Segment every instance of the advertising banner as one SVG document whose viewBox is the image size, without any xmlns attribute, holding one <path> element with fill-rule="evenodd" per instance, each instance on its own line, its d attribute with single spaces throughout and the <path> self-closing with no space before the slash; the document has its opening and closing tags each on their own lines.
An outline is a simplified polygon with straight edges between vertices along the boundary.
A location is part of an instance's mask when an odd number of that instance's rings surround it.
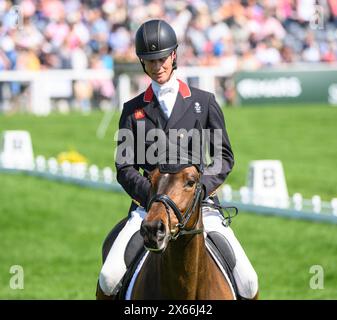
<svg viewBox="0 0 337 320">
<path fill-rule="evenodd" d="M 257 104 L 292 103 L 327 103 L 333 105 L 337 105 L 337 70 L 289 70 L 291 69 L 280 70 L 270 69 L 270 70 L 254 72 L 240 72 L 235 75 L 236 99 L 236 104 L 242 105 Z"/>
</svg>

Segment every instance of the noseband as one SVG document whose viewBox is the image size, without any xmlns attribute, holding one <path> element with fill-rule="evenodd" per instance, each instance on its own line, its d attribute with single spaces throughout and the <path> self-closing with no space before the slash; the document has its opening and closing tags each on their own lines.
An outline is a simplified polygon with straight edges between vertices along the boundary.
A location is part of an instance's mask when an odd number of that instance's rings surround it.
<svg viewBox="0 0 337 320">
<path fill-rule="evenodd" d="M 165 206 L 169 221 L 169 225 L 171 233 L 170 236 L 170 240 L 176 240 L 180 235 L 191 234 L 199 234 L 203 232 L 203 228 L 199 229 L 195 229 L 197 222 L 195 224 L 192 229 L 188 230 L 185 229 L 187 224 L 189 221 L 198 203 L 201 204 L 201 199 L 200 199 L 202 191 L 202 187 L 199 182 L 196 186 L 194 193 L 194 197 L 183 215 L 173 200 L 168 196 L 164 194 L 156 194 L 150 199 L 147 209 L 148 212 L 151 206 L 155 202 L 161 202 Z M 178 224 L 175 226 L 179 229 L 174 233 L 175 230 L 171 230 L 171 223 L 169 211 L 170 207 L 174 213 L 178 220 Z"/>
</svg>

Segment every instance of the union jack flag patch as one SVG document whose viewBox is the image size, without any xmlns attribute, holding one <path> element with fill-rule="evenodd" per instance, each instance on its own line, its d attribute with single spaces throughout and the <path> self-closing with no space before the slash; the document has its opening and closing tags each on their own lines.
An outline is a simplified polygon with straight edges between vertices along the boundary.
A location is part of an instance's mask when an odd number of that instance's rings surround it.
<svg viewBox="0 0 337 320">
<path fill-rule="evenodd" d="M 144 110 L 140 108 L 138 110 L 137 108 L 134 112 L 134 115 L 136 120 L 143 119 L 145 116 Z"/>
</svg>

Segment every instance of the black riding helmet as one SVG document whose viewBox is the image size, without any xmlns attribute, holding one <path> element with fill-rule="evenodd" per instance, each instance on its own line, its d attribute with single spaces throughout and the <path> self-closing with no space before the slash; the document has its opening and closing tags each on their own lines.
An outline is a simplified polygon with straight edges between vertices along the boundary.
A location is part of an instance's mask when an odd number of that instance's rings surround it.
<svg viewBox="0 0 337 320">
<path fill-rule="evenodd" d="M 171 54 L 178 47 L 177 38 L 175 32 L 171 26 L 163 20 L 156 20 L 150 20 L 142 24 L 139 28 L 136 33 L 135 43 L 136 47 L 136 53 L 140 60 L 144 68 L 143 60 L 151 60 L 160 59 L 165 57 Z M 173 63 L 173 69 L 176 69 L 176 60 Z"/>
</svg>

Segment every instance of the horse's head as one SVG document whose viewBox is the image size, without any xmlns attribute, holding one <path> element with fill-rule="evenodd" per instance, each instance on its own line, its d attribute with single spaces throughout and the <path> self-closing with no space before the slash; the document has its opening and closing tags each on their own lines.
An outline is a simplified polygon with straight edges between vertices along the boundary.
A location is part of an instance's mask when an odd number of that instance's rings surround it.
<svg viewBox="0 0 337 320">
<path fill-rule="evenodd" d="M 171 239 L 175 239 L 180 235 L 198 233 L 202 233 L 201 221 L 199 221 L 200 211 L 200 204 L 203 190 L 199 182 L 201 174 L 199 166 L 193 165 L 187 165 L 179 168 L 179 170 L 168 170 L 169 167 L 158 167 L 150 173 L 149 178 L 152 185 L 150 199 L 147 210 L 148 212 L 141 225 L 141 234 L 144 239 L 144 244 L 147 249 L 151 251 L 160 252 L 164 250 Z"/>
</svg>

